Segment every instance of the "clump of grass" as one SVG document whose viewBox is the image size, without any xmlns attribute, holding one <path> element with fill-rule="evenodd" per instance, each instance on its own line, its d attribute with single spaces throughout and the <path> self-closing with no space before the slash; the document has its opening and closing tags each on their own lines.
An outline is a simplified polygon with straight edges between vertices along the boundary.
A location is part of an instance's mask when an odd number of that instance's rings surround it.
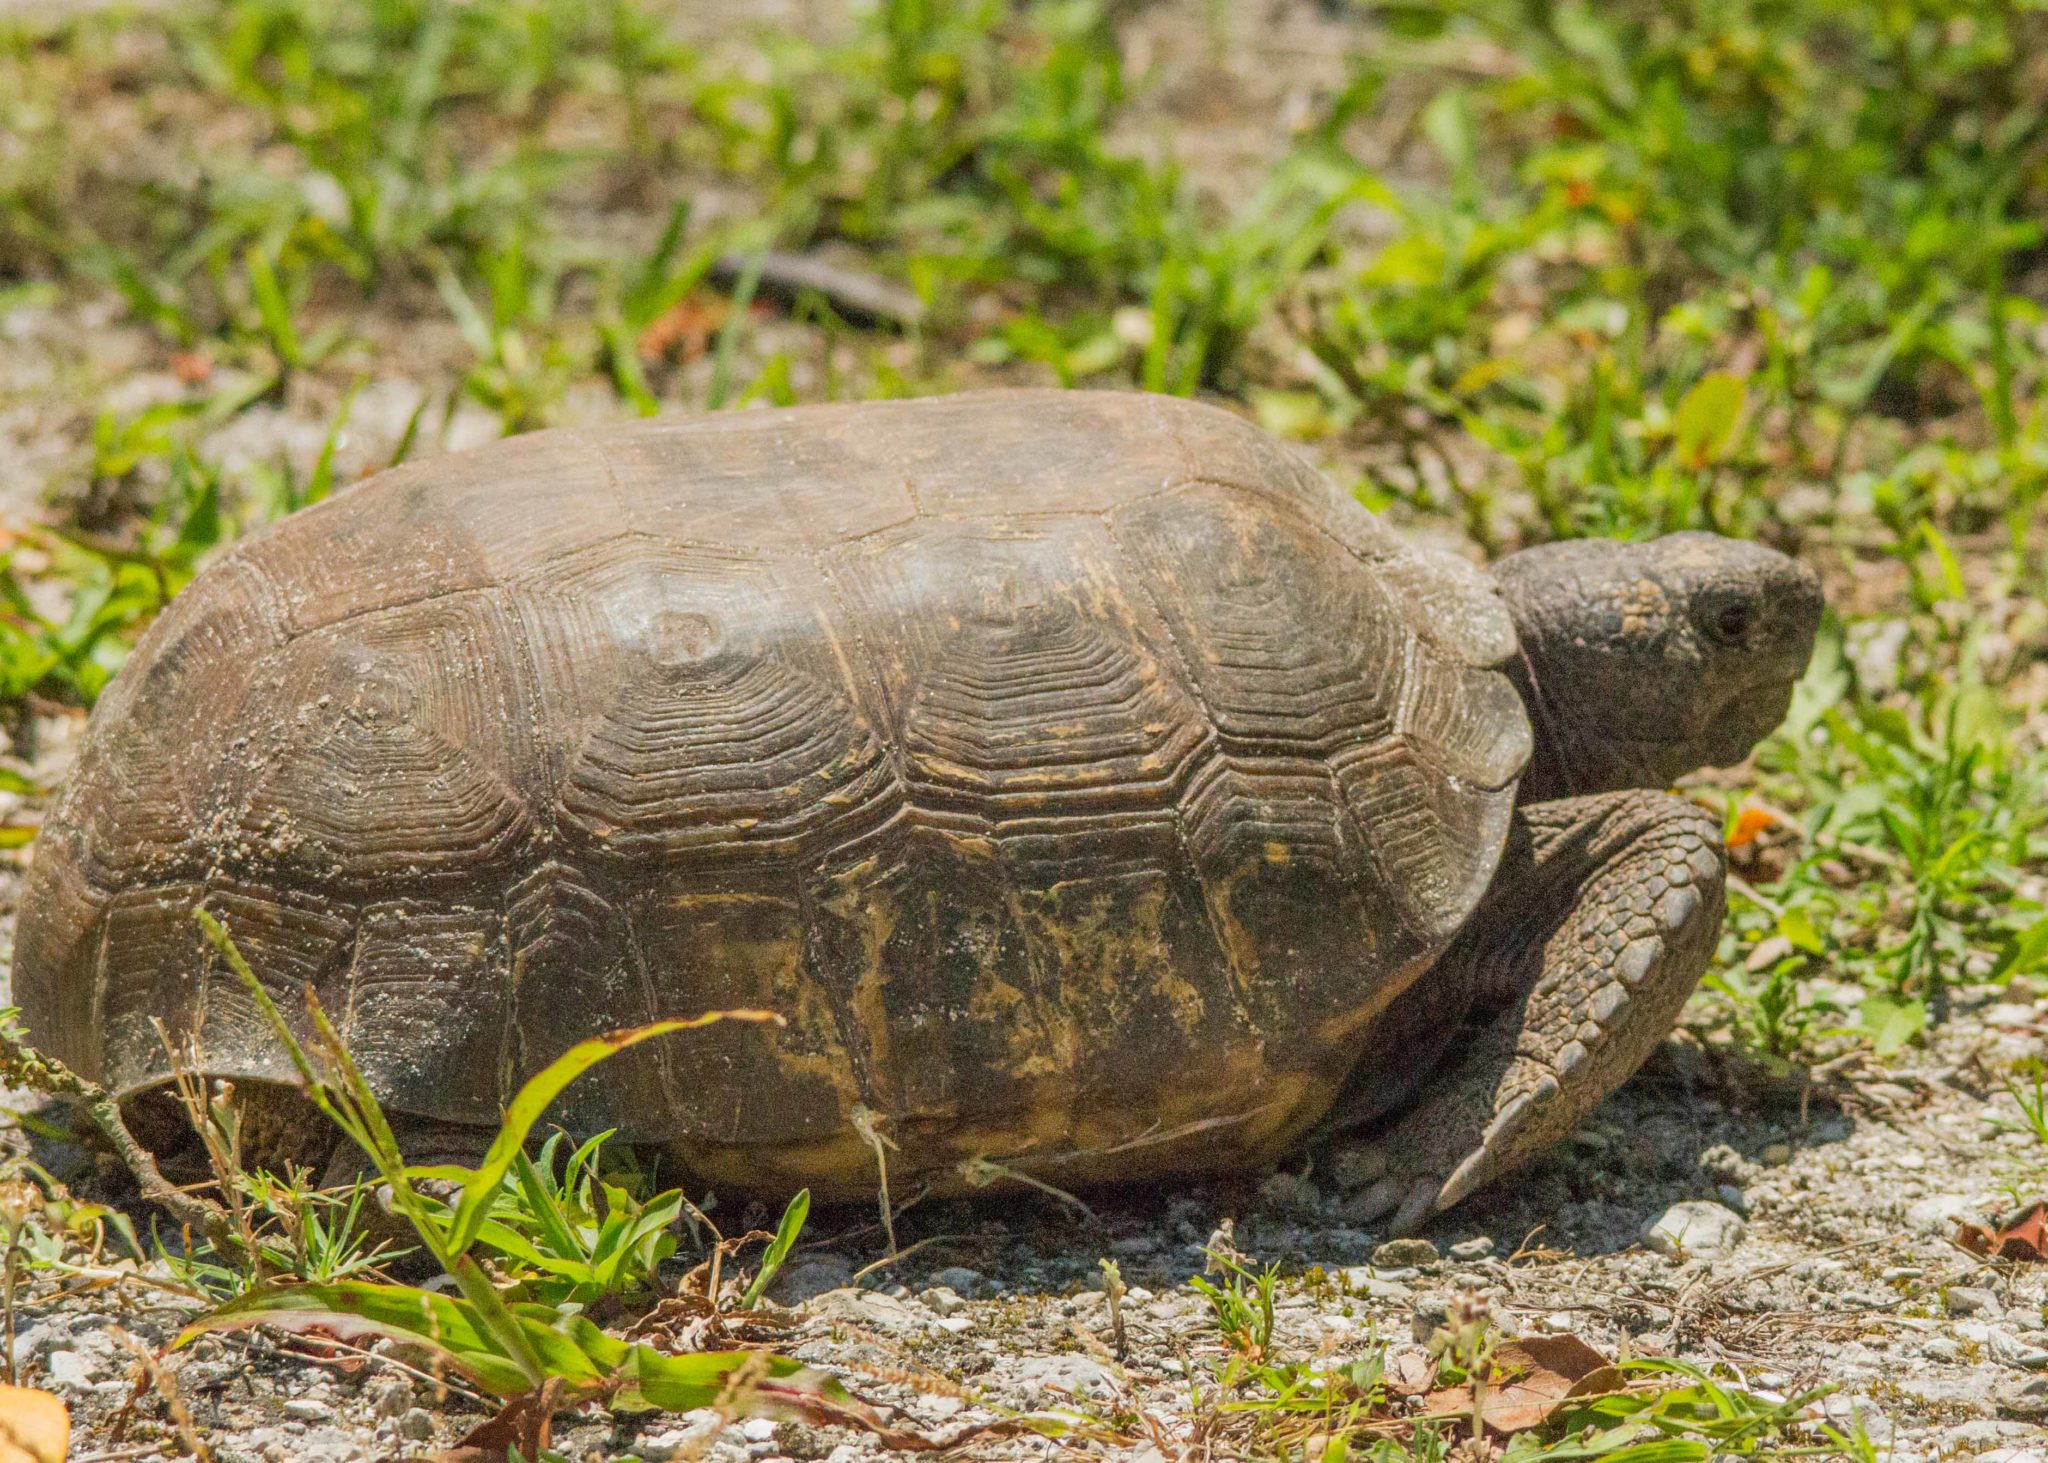
<svg viewBox="0 0 2048 1463">
<path fill-rule="evenodd" d="M 1695 1366 L 1663 1358 L 1622 1360 L 1599 1373 L 1613 1382 L 1514 1418 L 1488 1408 L 1488 1396 L 1527 1376 L 1502 1359 L 1510 1353 L 1482 1298 L 1466 1297 L 1455 1306 L 1450 1325 L 1433 1338 L 1427 1362 L 1416 1351 L 1391 1371 L 1392 1347 L 1369 1337 L 1354 1357 L 1292 1355 L 1276 1341 L 1274 1315 L 1283 1284 L 1276 1266 L 1254 1267 L 1238 1257 L 1218 1255 L 1214 1276 L 1190 1282 L 1209 1307 L 1209 1336 L 1190 1343 L 1209 1356 L 1203 1372 L 1190 1375 L 1187 1414 L 1178 1426 L 1139 1414 L 1124 1424 L 1133 1435 L 1250 1455 L 1405 1463 L 1482 1455 L 1476 1438 L 1518 1460 L 1671 1458 L 1703 1463 L 1711 1456 L 1768 1457 L 1793 1449 L 1875 1463 L 1875 1453 L 1857 1425 L 1843 1430 L 1816 1420 L 1812 1406 L 1834 1388 L 1820 1387 L 1790 1398 L 1760 1397 Z M 1462 1406 L 1452 1414 L 1432 1409 L 1428 1401 L 1456 1397 Z"/>
<path fill-rule="evenodd" d="M 831 1400 L 835 1384 L 785 1359 L 744 1352 L 673 1356 L 611 1337 L 585 1316 L 571 1289 L 548 1300 L 508 1299 L 473 1253 L 497 1207 L 505 1180 L 519 1165 L 527 1136 L 547 1106 L 575 1077 L 616 1052 L 653 1038 L 728 1020 L 766 1020 L 764 1012 L 722 1012 L 662 1022 L 579 1043 L 532 1078 L 508 1106 L 505 1122 L 477 1169 L 426 1171 L 462 1185 L 453 1204 L 439 1202 L 422 1189 L 371 1089 L 315 1000 L 307 1010 L 321 1060 L 316 1064 L 219 923 L 202 908 L 194 914 L 288 1052 L 310 1101 L 371 1161 L 390 1193 L 392 1209 L 415 1231 L 425 1252 L 453 1282 L 458 1295 L 344 1278 L 251 1289 L 187 1325 L 180 1344 L 210 1330 L 265 1324 L 285 1327 L 341 1321 L 424 1348 L 472 1383 L 510 1402 L 544 1397 L 551 1412 L 582 1397 L 605 1396 L 614 1407 L 684 1409 L 717 1405 L 767 1408 L 813 1396 Z M 742 1368 L 750 1380 L 737 1400 L 727 1386 Z M 534 1247 L 544 1272 L 549 1257 Z M 515 1234 L 499 1222 L 501 1238 Z"/>
</svg>

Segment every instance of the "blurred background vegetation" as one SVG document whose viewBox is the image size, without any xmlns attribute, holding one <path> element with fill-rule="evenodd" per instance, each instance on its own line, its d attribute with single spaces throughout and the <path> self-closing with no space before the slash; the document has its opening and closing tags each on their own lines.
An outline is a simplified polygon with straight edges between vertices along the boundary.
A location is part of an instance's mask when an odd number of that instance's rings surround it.
<svg viewBox="0 0 2048 1463">
<path fill-rule="evenodd" d="M 2048 12 L 2017 0 L 1445 0 L 1401 5 L 1302 0 L 884 0 L 743 5 L 696 0 L 224 0 L 0 16 L 0 702 L 18 754 L 0 770 L 13 844 L 26 843 L 66 737 L 154 612 L 217 546 L 387 463 L 551 423 L 1044 382 L 1200 394 L 1256 418 L 1408 529 L 1487 556 L 1550 537 L 1706 528 L 1767 539 L 1814 562 L 1838 607 L 1790 722 L 1750 767 L 1702 779 L 1697 794 L 1726 810 L 1742 877 L 1726 949 L 1693 1024 L 1768 1062 L 1893 1053 L 1943 1016 L 1950 998 L 2048 970 L 2048 427 L 2040 391 L 2048 359 Z"/>
</svg>

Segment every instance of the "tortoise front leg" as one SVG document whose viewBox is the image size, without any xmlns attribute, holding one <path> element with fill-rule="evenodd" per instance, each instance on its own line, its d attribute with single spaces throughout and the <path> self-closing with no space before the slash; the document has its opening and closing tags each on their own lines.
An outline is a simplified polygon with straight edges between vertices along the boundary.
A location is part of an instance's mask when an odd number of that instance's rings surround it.
<svg viewBox="0 0 2048 1463">
<path fill-rule="evenodd" d="M 1401 1117 L 1344 1161 L 1360 1181 L 1377 1180 L 1362 1205 L 1366 1221 L 1392 1211 L 1392 1231 L 1405 1233 L 1568 1136 L 1592 1109 L 1627 1079 L 1666 1035 L 1712 958 L 1724 914 L 1725 852 L 1716 820 L 1700 807 L 1668 793 L 1633 790 L 1524 805 L 1517 810 L 1499 872 L 1485 899 L 1442 962 L 1417 985 L 1475 992 L 1470 1031 L 1454 1048 L 1454 1062 L 1427 1082 Z M 1404 1001 L 1431 999 L 1427 991 L 1410 991 Z"/>
</svg>

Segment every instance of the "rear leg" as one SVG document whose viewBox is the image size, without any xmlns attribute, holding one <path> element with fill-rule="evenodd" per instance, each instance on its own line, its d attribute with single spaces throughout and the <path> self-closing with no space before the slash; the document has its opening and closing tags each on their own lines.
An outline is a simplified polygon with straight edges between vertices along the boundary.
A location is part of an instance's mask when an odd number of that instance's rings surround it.
<svg viewBox="0 0 2048 1463">
<path fill-rule="evenodd" d="M 1500 870 L 1484 901 L 1428 983 L 1476 991 L 1473 1025 L 1400 1118 L 1346 1155 L 1347 1168 L 1374 1184 L 1361 1207 L 1367 1221 L 1392 1212 L 1391 1230 L 1404 1234 L 1567 1137 L 1588 1113 L 1626 1080 L 1665 1037 L 1713 956 L 1724 914 L 1726 861 L 1719 825 L 1704 809 L 1668 793 L 1633 790 L 1528 804 L 1517 810 Z"/>
</svg>

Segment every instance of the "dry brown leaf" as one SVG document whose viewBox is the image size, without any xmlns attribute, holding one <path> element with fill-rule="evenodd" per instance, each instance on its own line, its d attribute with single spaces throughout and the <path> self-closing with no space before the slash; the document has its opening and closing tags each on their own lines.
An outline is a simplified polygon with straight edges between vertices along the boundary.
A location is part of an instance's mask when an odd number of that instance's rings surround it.
<svg viewBox="0 0 2048 1463">
<path fill-rule="evenodd" d="M 38 1389 L 0 1384 L 0 1463 L 63 1463 L 69 1452 L 70 1419 L 65 1404 L 49 1392 Z"/>
<path fill-rule="evenodd" d="M 1960 1247 L 1983 1258 L 1997 1258 L 2036 1263 L 2048 1260 L 2048 1204 L 2037 1200 L 2010 1219 L 1987 1226 L 1965 1222 L 1959 1223 L 1954 1239 Z"/>
<path fill-rule="evenodd" d="M 510 1399 L 495 1416 L 473 1429 L 449 1448 L 433 1453 L 433 1463 L 507 1463 L 514 1447 L 524 1459 L 538 1458 L 551 1441 L 552 1417 L 563 1399 L 563 1380 L 552 1377 L 541 1389 Z"/>
<path fill-rule="evenodd" d="M 650 363 L 666 359 L 685 363 L 704 356 L 730 312 L 730 302 L 719 296 L 693 291 L 644 328 L 637 343 L 639 356 Z"/>
<path fill-rule="evenodd" d="M 1530 1337 L 1501 1344 L 1493 1354 L 1482 1404 L 1482 1419 L 1487 1430 L 1506 1436 L 1541 1426 L 1566 1398 L 1620 1390 L 1625 1384 L 1622 1373 L 1595 1349 L 1573 1336 Z M 1427 1413 L 1449 1417 L 1469 1417 L 1475 1403 L 1470 1383 L 1433 1392 L 1424 1399 Z"/>
</svg>

